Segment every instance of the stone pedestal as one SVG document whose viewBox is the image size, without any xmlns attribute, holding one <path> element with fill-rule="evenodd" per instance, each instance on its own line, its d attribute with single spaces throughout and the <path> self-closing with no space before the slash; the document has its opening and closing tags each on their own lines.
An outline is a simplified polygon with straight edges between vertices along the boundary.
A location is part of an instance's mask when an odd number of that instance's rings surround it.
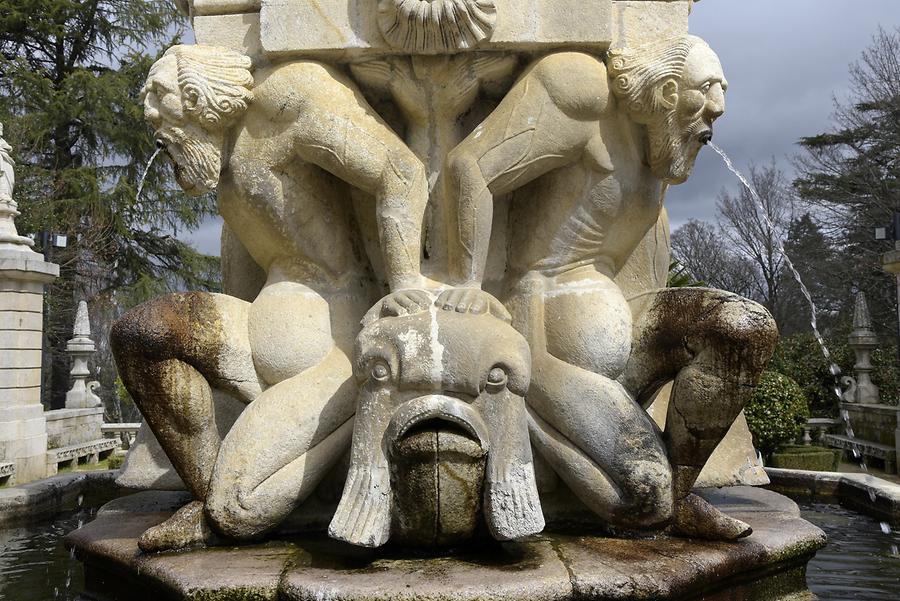
<svg viewBox="0 0 900 601">
<path fill-rule="evenodd" d="M 85 564 L 87 594 L 101 599 L 139 601 L 145 599 L 202 599 L 221 601 L 244 599 L 395 600 L 569 600 L 683 599 L 702 594 L 707 600 L 758 599 L 812 599 L 805 586 L 805 564 L 826 541 L 822 531 L 800 518 L 797 505 L 785 497 L 762 489 L 738 487 L 703 493 L 718 508 L 753 525 L 754 535 L 734 543 L 693 541 L 665 536 L 648 539 L 617 539 L 594 535 L 578 536 L 549 532 L 518 543 L 477 542 L 467 549 L 412 559 L 396 549 L 363 550 L 328 539 L 319 534 L 277 538 L 262 545 L 203 549 L 179 553 L 141 554 L 136 539 L 147 528 L 169 517 L 187 498 L 185 493 L 145 492 L 111 502 L 101 509 L 96 520 L 69 535 L 67 540 Z"/>
<path fill-rule="evenodd" d="M 46 461 L 47 439 L 45 418 L 40 396 L 44 286 L 58 276 L 59 266 L 44 261 L 42 256 L 32 251 L 26 245 L 5 244 L 0 246 L 0 464 L 13 464 L 14 474 L 8 477 L 9 483 L 23 483 L 46 476 Z"/>
</svg>

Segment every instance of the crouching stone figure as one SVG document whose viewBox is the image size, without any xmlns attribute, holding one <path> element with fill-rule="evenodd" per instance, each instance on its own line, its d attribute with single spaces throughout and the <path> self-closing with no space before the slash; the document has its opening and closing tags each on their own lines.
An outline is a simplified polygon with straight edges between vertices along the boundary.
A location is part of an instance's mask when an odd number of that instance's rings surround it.
<svg viewBox="0 0 900 601">
<path fill-rule="evenodd" d="M 647 290 L 627 298 L 618 280 L 625 263 L 660 220 L 666 186 L 686 181 L 700 148 L 711 139 L 713 122 L 724 113 L 726 82 L 716 54 L 700 38 L 685 36 L 625 50 L 611 50 L 606 63 L 591 55 L 570 52 L 548 55 L 532 64 L 492 114 L 449 155 L 447 168 L 451 273 L 462 290 L 456 310 L 463 310 L 479 295 L 491 237 L 494 199 L 511 194 L 509 248 L 504 300 L 516 328 L 528 338 L 533 358 L 531 384 L 526 396 L 533 444 L 584 503 L 612 526 L 655 529 L 671 523 L 677 533 L 719 539 L 733 539 L 750 534 L 749 526 L 724 515 L 690 491 L 701 469 L 748 400 L 778 336 L 771 316 L 759 305 L 726 292 L 704 289 Z M 675 380 L 664 433 L 660 432 L 644 410 L 664 383 Z"/>
<path fill-rule="evenodd" d="M 419 285 L 420 226 L 428 192 L 423 165 L 367 104 L 351 80 L 329 66 L 311 61 L 293 61 L 251 72 L 250 59 L 225 48 L 176 45 L 153 66 L 144 89 L 145 116 L 155 128 L 158 142 L 173 161 L 178 182 L 191 195 L 217 189 L 220 213 L 268 279 L 253 303 L 220 294 L 194 293 L 169 295 L 141 306 L 124 316 L 112 329 L 112 347 L 124 383 L 195 500 L 169 520 L 143 534 L 139 544 L 146 552 L 212 541 L 217 535 L 251 540 L 276 527 L 310 493 L 350 445 L 357 391 L 350 361 L 361 318 L 383 292 L 375 282 L 352 215 L 351 189 L 373 199 L 385 276 L 392 289 Z M 216 429 L 212 387 L 226 392 L 248 405 L 223 440 Z"/>
</svg>

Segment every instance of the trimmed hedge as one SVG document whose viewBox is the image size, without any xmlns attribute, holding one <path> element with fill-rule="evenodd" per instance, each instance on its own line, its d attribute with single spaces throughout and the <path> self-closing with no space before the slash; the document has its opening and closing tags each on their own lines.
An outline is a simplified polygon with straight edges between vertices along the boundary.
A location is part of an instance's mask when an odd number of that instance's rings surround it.
<svg viewBox="0 0 900 601">
<path fill-rule="evenodd" d="M 818 446 L 790 445 L 772 453 L 770 463 L 771 467 L 780 468 L 816 471 L 825 471 L 834 472 L 838 470 L 842 451 Z"/>
</svg>

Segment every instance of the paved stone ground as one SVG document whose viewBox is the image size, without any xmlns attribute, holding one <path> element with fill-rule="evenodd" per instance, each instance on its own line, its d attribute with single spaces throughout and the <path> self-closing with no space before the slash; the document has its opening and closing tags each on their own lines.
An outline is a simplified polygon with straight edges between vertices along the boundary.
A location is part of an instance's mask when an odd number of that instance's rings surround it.
<svg viewBox="0 0 900 601">
<path fill-rule="evenodd" d="M 362 550 L 315 535 L 292 537 L 254 546 L 201 549 L 186 552 L 145 555 L 137 549 L 137 537 L 148 527 L 164 520 L 186 499 L 183 493 L 146 492 L 114 501 L 103 508 L 95 520 L 67 537 L 85 563 L 88 592 L 108 599 L 287 600 L 409 600 L 462 601 L 484 599 L 535 601 L 573 599 L 621 600 L 628 599 L 805 599 L 805 564 L 826 541 L 822 531 L 800 518 L 797 505 L 785 497 L 762 489 L 738 487 L 708 492 L 707 497 L 723 510 L 752 524 L 755 534 L 736 543 L 712 543 L 661 536 L 645 539 L 623 539 L 546 533 L 515 544 L 484 541 L 458 553 L 418 558 L 395 549 Z"/>
</svg>

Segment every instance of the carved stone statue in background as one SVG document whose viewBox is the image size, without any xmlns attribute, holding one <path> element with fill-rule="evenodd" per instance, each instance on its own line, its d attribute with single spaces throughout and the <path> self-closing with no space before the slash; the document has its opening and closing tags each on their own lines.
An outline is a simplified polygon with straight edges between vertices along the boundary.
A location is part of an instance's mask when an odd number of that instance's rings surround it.
<svg viewBox="0 0 900 601">
<path fill-rule="evenodd" d="M 357 392 L 351 366 L 352 348 L 362 317 L 383 292 L 375 282 L 354 219 L 350 193 L 354 188 L 372 199 L 387 282 L 395 290 L 419 286 L 420 224 L 428 194 L 423 166 L 368 105 L 351 80 L 330 66 L 310 61 L 293 61 L 250 72 L 250 59 L 225 48 L 176 45 L 153 66 L 144 91 L 145 114 L 175 166 L 176 177 L 185 190 L 196 195 L 217 188 L 219 208 L 228 225 L 268 278 L 252 304 L 230 296 L 202 293 L 176 294 L 145 304 L 123 317 L 112 331 L 112 345 L 123 380 L 196 501 L 141 537 L 144 551 L 177 547 L 213 538 L 215 533 L 238 539 L 254 538 L 279 524 L 311 492 L 349 447 Z M 226 391 L 248 405 L 223 441 L 216 428 L 210 387 Z"/>
<path fill-rule="evenodd" d="M 648 290 L 636 298 L 626 298 L 614 278 L 645 235 L 659 220 L 666 186 L 686 181 L 700 148 L 712 137 L 712 124 L 724 111 L 725 79 L 716 54 L 699 38 L 687 36 L 609 53 L 608 66 L 596 57 L 578 53 L 555 53 L 533 63 L 491 115 L 448 156 L 447 167 L 450 272 L 457 285 L 477 290 L 484 278 L 496 198 L 512 193 L 507 271 L 504 298 L 516 328 L 527 337 L 533 355 L 532 382 L 527 394 L 533 443 L 576 495 L 608 524 L 649 529 L 671 523 L 679 533 L 726 540 L 748 535 L 750 527 L 719 512 L 690 491 L 702 468 L 743 407 L 773 349 L 777 335 L 773 321 L 763 307 L 729 293 L 705 289 Z M 663 383 L 675 381 L 664 434 L 660 432 L 644 410 Z M 462 293 L 456 310 L 465 311 L 477 292 Z"/>
<path fill-rule="evenodd" d="M 0 202 L 5 201 L 11 201 L 15 182 L 14 169 L 15 164 L 11 157 L 12 148 L 3 138 L 3 125 L 0 123 Z"/>
</svg>

